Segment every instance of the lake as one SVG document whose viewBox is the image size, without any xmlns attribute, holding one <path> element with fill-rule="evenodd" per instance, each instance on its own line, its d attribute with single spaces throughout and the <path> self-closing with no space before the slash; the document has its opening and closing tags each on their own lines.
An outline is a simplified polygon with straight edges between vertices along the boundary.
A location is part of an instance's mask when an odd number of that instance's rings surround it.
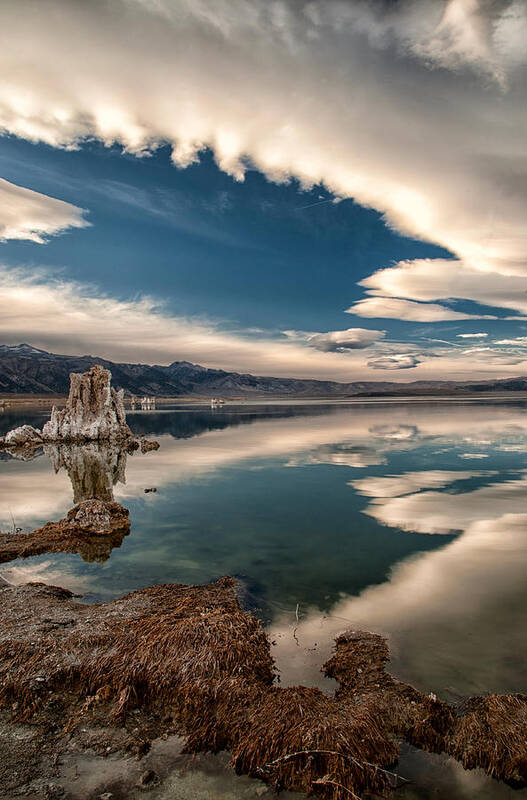
<svg viewBox="0 0 527 800">
<path fill-rule="evenodd" d="M 392 674 L 454 703 L 471 694 L 527 692 L 527 400 L 455 401 L 431 400 L 319 403 L 230 404 L 214 410 L 197 404 L 162 405 L 158 410 L 128 412 L 127 419 L 134 433 L 147 434 L 161 442 L 159 451 L 134 455 L 103 453 L 108 490 L 130 510 L 131 532 L 105 561 L 85 561 L 78 555 L 46 555 L 0 565 L 0 573 L 10 582 L 42 581 L 62 585 L 83 595 L 85 602 L 103 601 L 155 583 L 206 583 L 228 573 L 240 579 L 246 605 L 263 620 L 270 634 L 282 684 L 308 683 L 332 692 L 332 683 L 319 672 L 337 634 L 348 627 L 376 631 L 389 636 Z M 0 530 L 29 530 L 64 516 L 83 489 L 78 480 L 86 455 L 80 447 L 73 460 L 51 449 L 26 462 L 1 453 Z M 476 771 L 466 773 L 452 759 L 424 755 L 405 746 L 399 772 L 414 781 L 396 794 L 400 798 L 526 798 L 527 790 L 516 792 Z M 24 422 L 41 426 L 49 414 L 48 407 L 10 406 L 0 416 L 0 434 Z"/>
</svg>

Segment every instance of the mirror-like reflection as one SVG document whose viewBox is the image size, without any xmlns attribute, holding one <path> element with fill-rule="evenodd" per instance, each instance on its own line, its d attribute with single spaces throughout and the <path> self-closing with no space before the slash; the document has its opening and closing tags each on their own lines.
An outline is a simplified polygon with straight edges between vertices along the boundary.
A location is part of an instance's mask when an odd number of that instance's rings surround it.
<svg viewBox="0 0 527 800">
<path fill-rule="evenodd" d="M 50 459 L 55 473 L 62 469 L 68 473 L 73 489 L 73 504 L 94 498 L 107 502 L 114 501 L 114 486 L 118 483 L 126 483 L 125 477 L 127 458 L 127 453 L 115 443 L 89 443 L 81 445 L 44 445 L 44 452 Z"/>
<path fill-rule="evenodd" d="M 116 443 L 91 443 L 82 444 L 58 445 L 45 444 L 42 448 L 13 450 L 10 454 L 13 461 L 32 461 L 43 453 L 50 459 L 55 473 L 65 470 L 70 478 L 73 495 L 73 506 L 64 518 L 47 522 L 42 526 L 28 532 L 16 526 L 15 517 L 10 507 L 13 528 L 8 532 L 0 532 L 0 562 L 50 553 L 79 553 L 84 561 L 102 563 L 108 559 L 112 550 L 120 545 L 130 529 L 128 511 L 114 500 L 114 485 L 119 482 L 125 483 L 127 453 Z"/>
<path fill-rule="evenodd" d="M 132 532 L 104 565 L 88 564 L 73 555 L 47 555 L 3 565 L 0 572 L 13 581 L 36 579 L 60 584 L 85 594 L 87 600 L 106 599 L 158 582 L 203 583 L 228 573 L 243 580 L 247 602 L 268 624 L 283 683 L 325 684 L 319 672 L 337 633 L 349 627 L 378 631 L 390 637 L 391 671 L 420 688 L 451 700 L 475 693 L 525 691 L 527 587 L 527 413 L 523 403 L 380 403 L 251 407 L 243 405 L 212 411 L 182 406 L 128 414 L 133 433 L 155 434 L 161 441 L 161 450 L 139 458 L 91 445 L 81 450 L 47 448 L 26 464 L 6 457 L 0 465 L 6 490 L 0 503 L 0 529 L 10 529 L 13 522 L 27 530 L 64 515 L 72 503 L 89 496 L 114 499 L 131 509 Z M 505 797 L 501 790 L 484 782 L 486 797 Z M 480 777 L 454 780 L 480 786 Z M 19 415 L 16 423 L 35 421 Z"/>
</svg>

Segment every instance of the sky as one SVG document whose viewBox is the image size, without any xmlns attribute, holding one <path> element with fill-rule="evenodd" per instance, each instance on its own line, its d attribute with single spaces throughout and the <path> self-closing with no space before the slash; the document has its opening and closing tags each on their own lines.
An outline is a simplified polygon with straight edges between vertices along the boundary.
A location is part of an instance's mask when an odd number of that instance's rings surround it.
<svg viewBox="0 0 527 800">
<path fill-rule="evenodd" d="M 112 360 L 164 364 L 184 359 L 215 368 L 258 374 L 340 380 L 485 379 L 527 374 L 527 103 L 527 4 L 520 0 L 136 0 L 2 0 L 0 18 L 0 340 L 8 345 L 25 342 L 57 353 L 98 355 Z"/>
</svg>

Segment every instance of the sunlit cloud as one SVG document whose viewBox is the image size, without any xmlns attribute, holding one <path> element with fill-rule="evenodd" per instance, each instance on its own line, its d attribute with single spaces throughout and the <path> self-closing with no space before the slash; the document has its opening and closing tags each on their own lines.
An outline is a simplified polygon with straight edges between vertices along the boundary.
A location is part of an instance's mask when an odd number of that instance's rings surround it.
<svg viewBox="0 0 527 800">
<path fill-rule="evenodd" d="M 384 296 L 371 296 L 357 302 L 346 310 L 347 313 L 354 314 L 361 317 L 376 318 L 385 318 L 400 319 L 415 322 L 431 322 L 485 318 L 495 320 L 495 316 L 483 315 L 473 315 L 456 311 L 435 303 L 414 302 L 410 300 Z"/>
<path fill-rule="evenodd" d="M 367 348 L 385 336 L 385 331 L 373 330 L 361 328 L 350 328 L 345 330 L 331 331 L 323 333 L 298 331 L 284 331 L 284 334 L 290 339 L 294 341 L 303 342 L 310 347 L 326 352 L 345 352 L 348 350 L 358 350 Z"/>
<path fill-rule="evenodd" d="M 399 354 L 401 355 L 380 356 L 374 359 L 368 360 L 368 365 L 374 369 L 387 370 L 392 370 L 411 369 L 416 367 L 420 362 L 419 356 L 407 354 Z"/>
<path fill-rule="evenodd" d="M 0 242 L 10 239 L 17 239 L 28 240 L 42 244 L 51 236 L 65 231 L 70 228 L 82 228 L 90 224 L 83 218 L 84 211 L 76 206 L 17 185 L 0 178 Z"/>
<path fill-rule="evenodd" d="M 527 313 L 527 276 L 511 274 L 503 274 L 497 271 L 480 270 L 455 260 L 437 259 L 415 259 L 417 260 L 400 262 L 394 267 L 380 270 L 359 283 L 373 296 L 361 302 L 369 304 L 396 302 L 407 302 L 403 300 L 387 300 L 387 298 L 403 298 L 421 303 L 425 314 L 429 303 L 450 298 L 469 300 L 484 306 L 497 307 L 522 313 Z M 349 309 L 355 313 L 360 313 L 360 303 Z M 496 318 L 482 314 L 479 318 Z"/>
<path fill-rule="evenodd" d="M 146 296 L 128 300 L 118 300 L 102 293 L 96 286 L 57 279 L 42 270 L 11 269 L 0 265 L 0 338 L 7 344 L 26 342 L 48 351 L 74 355 L 90 354 L 116 361 L 168 364 L 180 359 L 231 371 L 283 377 L 315 378 L 348 382 L 367 379 L 378 380 L 380 370 L 410 371 L 421 379 L 466 378 L 467 374 L 481 379 L 514 375 L 527 368 L 527 355 L 522 348 L 480 348 L 422 347 L 386 340 L 383 331 L 358 329 L 317 334 L 289 335 L 271 334 L 255 329 L 234 330 L 220 320 L 173 315 L 162 300 Z M 308 339 L 315 336 L 316 346 Z"/>
<path fill-rule="evenodd" d="M 76 147 L 92 136 L 108 145 L 117 144 L 140 156 L 167 142 L 176 165 L 185 166 L 196 160 L 205 146 L 211 148 L 220 167 L 239 181 L 254 166 L 272 180 L 285 181 L 294 175 L 304 187 L 322 184 L 336 198 L 349 197 L 382 213 L 387 223 L 401 233 L 442 245 L 456 260 L 434 262 L 421 286 L 418 262 L 405 287 L 393 286 L 398 270 L 384 270 L 363 286 L 376 295 L 351 306 L 358 316 L 424 321 L 462 320 L 492 314 L 465 314 L 438 303 L 445 298 L 459 298 L 527 314 L 523 277 L 527 271 L 527 239 L 524 233 L 527 197 L 523 189 L 527 59 L 521 33 L 527 29 L 527 11 L 522 1 L 444 0 L 342 3 L 335 0 L 262 5 L 258 0 L 242 2 L 117 0 L 113 3 L 5 0 L 0 11 L 0 23 L 10 34 L 0 53 L 0 130 L 57 147 Z"/>
</svg>

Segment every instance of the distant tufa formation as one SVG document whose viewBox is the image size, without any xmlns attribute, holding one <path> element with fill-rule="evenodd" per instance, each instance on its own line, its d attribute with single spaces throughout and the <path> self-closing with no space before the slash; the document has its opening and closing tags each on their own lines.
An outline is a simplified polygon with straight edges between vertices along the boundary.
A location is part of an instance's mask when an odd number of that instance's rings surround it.
<svg viewBox="0 0 527 800">
<path fill-rule="evenodd" d="M 29 447 L 47 443 L 61 444 L 66 443 L 105 442 L 114 442 L 127 446 L 139 446 L 126 422 L 126 417 L 123 399 L 123 390 L 117 391 L 111 387 L 111 372 L 96 364 L 87 372 L 80 374 L 70 373 L 70 392 L 65 408 L 60 410 L 53 406 L 50 420 L 44 424 L 42 431 L 27 425 L 9 431 L 0 443 L 5 447 Z M 157 443 L 141 443 L 147 445 L 142 450 L 157 449 Z"/>
</svg>

